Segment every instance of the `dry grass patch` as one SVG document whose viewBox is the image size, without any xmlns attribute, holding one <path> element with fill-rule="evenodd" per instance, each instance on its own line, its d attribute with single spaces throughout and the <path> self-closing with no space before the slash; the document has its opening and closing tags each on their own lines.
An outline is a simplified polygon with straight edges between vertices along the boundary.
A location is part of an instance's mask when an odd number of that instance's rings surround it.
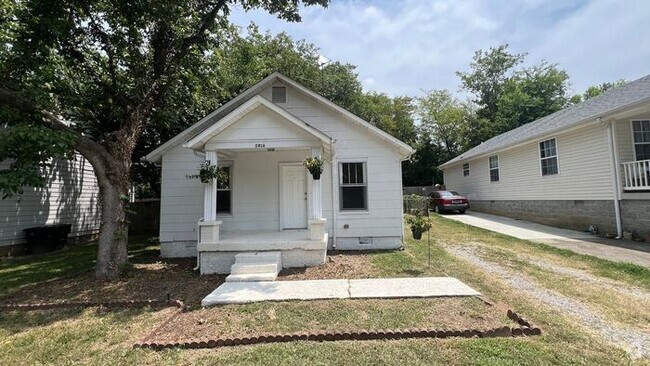
<svg viewBox="0 0 650 366">
<path fill-rule="evenodd" d="M 458 297 L 456 298 L 344 300 L 325 300 L 302 302 L 269 302 L 240 305 L 228 305 L 183 313 L 158 333 L 153 340 L 157 342 L 172 342 L 205 338 L 249 336 L 273 333 L 321 330 L 350 330 L 373 329 L 411 328 L 487 329 L 503 326 L 515 326 L 513 322 L 508 319 L 503 311 L 488 305 L 476 297 Z"/>
<path fill-rule="evenodd" d="M 123 276 L 115 280 L 103 281 L 97 280 L 91 272 L 81 274 L 73 278 L 66 278 L 45 283 L 38 283 L 26 285 L 4 297 L 0 301 L 21 303 L 77 301 L 107 301 L 153 299 L 179 299 L 191 307 L 199 306 L 201 299 L 223 283 L 224 277 L 215 275 L 200 276 L 191 269 L 195 266 L 195 259 L 167 259 L 163 261 L 159 260 L 155 254 L 144 258 L 140 258 Z"/>
<path fill-rule="evenodd" d="M 373 252 L 351 252 L 329 251 L 327 257 L 326 263 L 319 266 L 303 268 L 293 268 L 283 269 L 279 275 L 278 280 L 303 280 L 326 279 L 343 279 L 370 278 L 381 277 L 381 273 L 376 266 L 372 265 L 372 257 L 377 254 Z"/>
</svg>

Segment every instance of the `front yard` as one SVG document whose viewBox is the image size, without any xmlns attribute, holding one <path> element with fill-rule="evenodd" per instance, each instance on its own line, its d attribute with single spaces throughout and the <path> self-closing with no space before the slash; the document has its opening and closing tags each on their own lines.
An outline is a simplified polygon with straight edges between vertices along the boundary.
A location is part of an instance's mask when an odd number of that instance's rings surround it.
<svg viewBox="0 0 650 366">
<path fill-rule="evenodd" d="M 0 311 L 0 364 L 71 363 L 114 364 L 191 364 L 196 363 L 241 364 L 523 364 L 649 364 L 633 346 L 645 347 L 650 330 L 650 270 L 641 267 L 617 264 L 512 238 L 463 225 L 435 215 L 433 219 L 431 267 L 427 266 L 426 233 L 420 242 L 407 238 L 405 251 L 369 253 L 331 253 L 327 264 L 320 268 L 284 271 L 279 280 L 326 278 L 406 277 L 413 276 L 453 276 L 481 292 L 493 302 L 506 304 L 543 328 L 543 336 L 519 338 L 449 339 L 421 339 L 378 341 L 298 342 L 230 347 L 202 350 L 155 350 L 137 349 L 131 347 L 170 315 L 174 309 L 153 309 L 109 310 L 104 308 L 34 311 Z M 161 330 L 159 337 L 171 340 L 180 335 L 189 339 L 206 335 L 252 334 L 261 332 L 353 328 L 475 327 L 508 324 L 502 313 L 475 298 L 383 300 L 351 300 L 263 303 L 200 309 L 200 299 L 224 281 L 222 276 L 198 276 L 192 271 L 194 260 L 159 260 L 156 248 L 137 238 L 131 252 L 133 265 L 120 280 L 99 283 L 92 278 L 94 246 L 78 247 L 43 257 L 8 261 L 0 264 L 0 303 L 19 302 L 174 298 L 184 301 L 189 309 Z"/>
</svg>

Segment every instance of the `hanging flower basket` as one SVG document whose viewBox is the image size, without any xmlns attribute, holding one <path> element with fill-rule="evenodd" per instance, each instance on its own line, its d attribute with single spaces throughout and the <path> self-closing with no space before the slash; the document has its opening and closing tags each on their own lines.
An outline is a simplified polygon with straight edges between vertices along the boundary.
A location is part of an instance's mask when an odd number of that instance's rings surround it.
<svg viewBox="0 0 650 366">
<path fill-rule="evenodd" d="M 189 175 L 185 176 L 189 179 L 194 179 L 198 178 L 202 183 L 210 183 L 213 179 L 217 179 L 218 182 L 225 181 L 228 179 L 228 174 L 226 170 L 222 168 L 215 165 L 211 165 L 209 161 L 205 161 L 199 166 L 199 170 L 198 174 Z"/>
<path fill-rule="evenodd" d="M 325 162 L 324 159 L 317 157 L 308 157 L 304 159 L 303 164 L 308 170 L 311 173 L 314 180 L 319 180 L 323 171 L 323 166 Z"/>
</svg>

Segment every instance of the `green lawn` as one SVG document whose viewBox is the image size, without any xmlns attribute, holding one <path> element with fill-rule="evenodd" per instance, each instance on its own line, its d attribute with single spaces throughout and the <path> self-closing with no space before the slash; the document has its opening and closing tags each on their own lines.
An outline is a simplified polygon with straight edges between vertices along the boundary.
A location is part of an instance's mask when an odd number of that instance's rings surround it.
<svg viewBox="0 0 650 366">
<path fill-rule="evenodd" d="M 603 364 L 607 365 L 648 364 L 648 360 L 631 360 L 624 351 L 603 341 L 595 334 L 581 327 L 571 318 L 519 293 L 485 271 L 453 257 L 440 245 L 463 245 L 474 242 L 484 246 L 482 254 L 488 259 L 516 267 L 518 258 L 512 253 L 522 253 L 587 271 L 593 275 L 645 287 L 648 282 L 647 270 L 594 259 L 480 230 L 434 216 L 435 225 L 432 230 L 431 267 L 427 263 L 427 240 L 414 241 L 407 232 L 406 251 L 372 253 L 368 264 L 381 276 L 453 276 L 473 287 L 495 302 L 504 302 L 543 328 L 543 335 L 539 337 L 500 339 L 417 339 L 393 341 L 300 342 L 203 350 L 172 350 L 158 351 L 133 349 L 132 345 L 169 315 L 170 310 L 151 310 L 108 311 L 97 309 L 0 313 L 0 364 L 78 363 L 107 365 L 116 364 L 252 364 L 324 365 L 337 364 L 371 365 L 382 364 L 452 364 L 516 365 L 525 364 Z M 445 302 L 432 299 L 406 303 L 373 301 L 364 308 L 346 301 L 255 304 L 240 307 L 231 306 L 223 310 L 224 325 L 235 326 L 244 330 L 297 329 L 302 324 L 309 327 L 346 324 L 346 317 L 352 325 L 381 327 L 422 322 L 430 314 L 412 306 L 450 307 Z M 35 293 L 56 285 L 57 292 L 73 287 L 75 291 L 93 293 L 93 282 L 77 290 L 74 281 L 89 282 L 88 274 L 73 275 L 92 268 L 95 248 L 90 245 L 36 258 L 17 260 L 0 265 L 0 299 L 7 294 Z M 132 247 L 134 267 L 125 278 L 101 285 L 126 296 L 137 297 L 141 294 L 127 286 L 141 277 L 169 283 L 170 293 L 177 293 L 174 276 L 184 276 L 183 288 L 194 282 L 206 288 L 217 282 L 216 278 L 193 275 L 190 264 L 172 272 L 176 262 L 157 262 L 144 240 Z M 69 277 L 40 287 L 38 282 L 55 277 Z M 202 309 L 190 310 L 189 315 L 201 315 Z M 540 269 L 531 268 L 531 277 Z M 532 277 L 542 280 L 543 274 Z M 595 305 L 601 300 L 591 299 Z"/>
<path fill-rule="evenodd" d="M 96 242 L 82 245 L 73 246 L 51 253 L 29 256 L 10 258 L 4 258 L 0 264 L 0 298 L 25 285 L 64 278 L 84 272 L 93 270 L 97 253 L 97 247 Z M 145 237 L 135 237 L 130 241 L 129 255 L 132 259 L 157 248 L 150 246 Z"/>
</svg>

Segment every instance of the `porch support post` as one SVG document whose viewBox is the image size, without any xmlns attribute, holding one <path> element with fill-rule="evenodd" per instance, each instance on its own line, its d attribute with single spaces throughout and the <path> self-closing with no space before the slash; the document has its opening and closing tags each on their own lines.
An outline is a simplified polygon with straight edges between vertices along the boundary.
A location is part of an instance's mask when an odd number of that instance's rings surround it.
<svg viewBox="0 0 650 366">
<path fill-rule="evenodd" d="M 322 188 L 321 179 L 316 179 L 318 180 L 312 178 L 312 219 L 317 220 L 322 219 Z M 322 148 L 311 148 L 311 156 L 321 158 L 322 156 Z"/>
<path fill-rule="evenodd" d="M 213 179 L 211 182 L 204 184 L 204 213 L 203 215 L 204 221 L 216 221 L 217 189 L 217 180 Z M 217 165 L 218 161 L 217 152 L 213 150 L 214 151 L 206 151 L 205 156 L 205 160 L 211 165 Z"/>
<path fill-rule="evenodd" d="M 322 209 L 322 188 L 321 179 L 313 179 L 313 175 L 311 178 L 312 184 L 312 211 L 311 218 L 309 221 L 310 240 L 317 241 L 321 241 L 325 240 L 325 225 L 327 220 L 323 218 Z M 311 157 L 322 157 L 322 148 L 311 148 Z"/>
</svg>

